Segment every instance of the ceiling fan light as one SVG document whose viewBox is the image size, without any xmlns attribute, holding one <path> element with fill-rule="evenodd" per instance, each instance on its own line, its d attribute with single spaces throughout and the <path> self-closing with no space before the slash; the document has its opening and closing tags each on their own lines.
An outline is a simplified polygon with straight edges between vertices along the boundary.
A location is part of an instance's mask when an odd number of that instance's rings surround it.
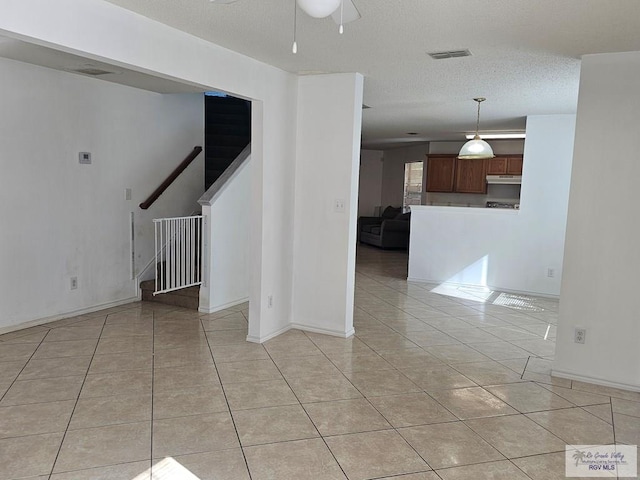
<svg viewBox="0 0 640 480">
<path fill-rule="evenodd" d="M 297 0 L 298 5 L 305 13 L 314 18 L 324 18 L 330 15 L 337 10 L 341 3 L 341 0 Z"/>
<path fill-rule="evenodd" d="M 491 146 L 477 135 L 472 139 L 464 144 L 459 153 L 458 158 L 463 159 L 479 159 L 494 158 L 495 156 Z"/>
</svg>

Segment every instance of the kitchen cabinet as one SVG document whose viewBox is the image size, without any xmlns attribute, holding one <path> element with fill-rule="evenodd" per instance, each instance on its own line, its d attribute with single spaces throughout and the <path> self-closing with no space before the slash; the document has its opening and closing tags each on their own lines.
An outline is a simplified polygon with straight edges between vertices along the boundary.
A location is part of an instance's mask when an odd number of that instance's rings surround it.
<svg viewBox="0 0 640 480">
<path fill-rule="evenodd" d="M 456 159 L 456 155 L 429 155 L 427 162 L 427 177 L 426 192 L 453 192 L 455 175 Z"/>
<path fill-rule="evenodd" d="M 486 162 L 482 159 L 457 159 L 456 166 L 454 191 L 458 193 L 475 193 L 482 194 L 486 193 L 487 188 L 486 179 Z"/>
<path fill-rule="evenodd" d="M 523 157 L 522 155 L 501 155 L 486 161 L 486 175 L 522 175 Z"/>
<path fill-rule="evenodd" d="M 510 175 L 522 175 L 523 167 L 523 156 L 515 156 L 513 157 L 508 157 L 507 168 L 506 174 Z"/>
<path fill-rule="evenodd" d="M 507 168 L 507 157 L 496 156 L 496 157 L 491 159 L 487 159 L 486 164 L 487 162 L 487 175 L 497 175 L 506 174 Z"/>
</svg>

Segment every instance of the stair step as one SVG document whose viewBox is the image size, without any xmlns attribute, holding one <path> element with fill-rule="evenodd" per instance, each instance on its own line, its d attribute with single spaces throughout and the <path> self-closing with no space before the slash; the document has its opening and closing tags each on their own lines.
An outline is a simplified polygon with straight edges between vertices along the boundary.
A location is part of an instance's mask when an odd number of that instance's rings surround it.
<svg viewBox="0 0 640 480">
<path fill-rule="evenodd" d="M 142 300 L 176 306 L 193 310 L 198 310 L 199 306 L 199 286 L 188 287 L 180 290 L 159 294 L 154 296 L 153 293 L 155 289 L 155 281 L 153 280 L 141 282 L 140 286 L 142 294 Z"/>
</svg>

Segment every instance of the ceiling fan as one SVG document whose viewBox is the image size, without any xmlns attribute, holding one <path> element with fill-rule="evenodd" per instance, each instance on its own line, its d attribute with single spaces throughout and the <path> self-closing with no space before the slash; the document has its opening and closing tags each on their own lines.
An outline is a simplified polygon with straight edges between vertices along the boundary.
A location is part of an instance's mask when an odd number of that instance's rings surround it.
<svg viewBox="0 0 640 480">
<path fill-rule="evenodd" d="M 345 24 L 359 19 L 361 16 L 352 0 L 295 0 L 300 9 L 313 18 L 323 18 L 331 16 L 337 25 L 341 26 Z M 209 0 L 213 3 L 222 4 L 228 4 L 236 2 L 238 0 Z"/>
</svg>

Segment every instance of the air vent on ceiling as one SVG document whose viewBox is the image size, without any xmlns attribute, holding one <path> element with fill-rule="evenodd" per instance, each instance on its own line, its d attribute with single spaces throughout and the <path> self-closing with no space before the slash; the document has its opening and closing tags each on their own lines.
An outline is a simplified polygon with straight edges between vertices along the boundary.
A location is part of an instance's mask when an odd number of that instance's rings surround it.
<svg viewBox="0 0 640 480">
<path fill-rule="evenodd" d="M 102 69 L 98 67 L 90 66 L 82 66 L 84 67 L 74 68 L 70 69 L 69 71 L 86 75 L 93 76 L 98 76 L 108 74 L 112 74 L 117 73 L 113 71 L 109 71 Z"/>
<path fill-rule="evenodd" d="M 467 49 L 461 50 L 456 50 L 437 52 L 432 52 L 427 54 L 434 59 L 438 60 L 452 58 L 464 57 L 471 56 L 471 52 Z"/>
</svg>

